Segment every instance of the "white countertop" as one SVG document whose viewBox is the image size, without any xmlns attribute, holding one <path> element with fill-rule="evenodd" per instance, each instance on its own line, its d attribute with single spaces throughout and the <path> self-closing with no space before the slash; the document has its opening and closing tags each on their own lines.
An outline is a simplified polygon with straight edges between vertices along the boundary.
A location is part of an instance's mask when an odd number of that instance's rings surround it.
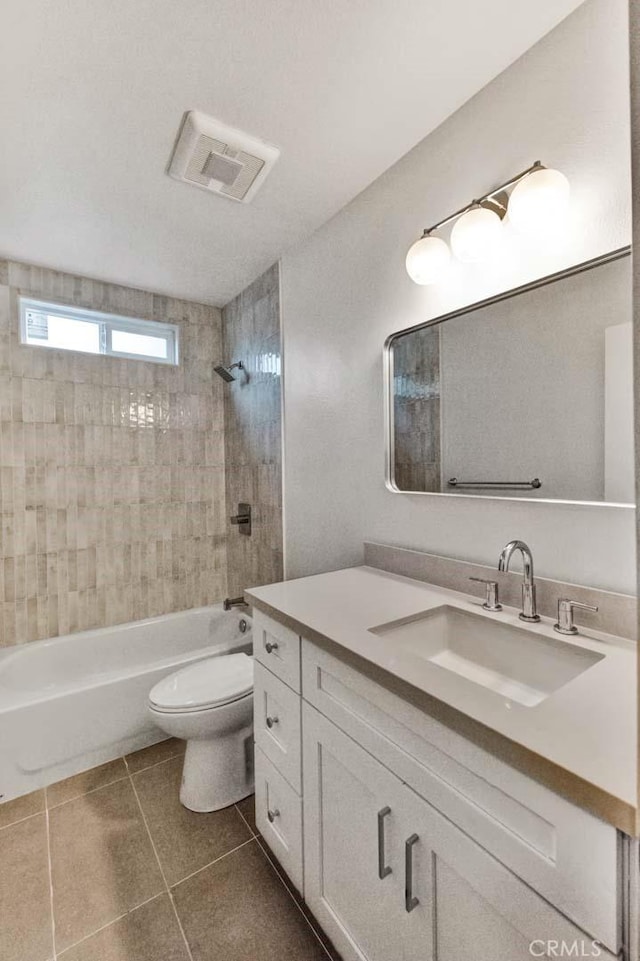
<svg viewBox="0 0 640 961">
<path fill-rule="evenodd" d="M 353 653 L 478 722 L 607 795 L 612 802 L 628 806 L 630 818 L 637 805 L 636 670 L 636 651 L 634 642 L 585 629 L 565 642 L 605 655 L 602 659 L 534 706 L 523 706 L 402 648 L 390 638 L 372 633 L 369 629 L 447 604 L 522 629 L 517 610 L 505 607 L 500 613 L 485 612 L 477 598 L 367 567 L 357 567 L 251 589 L 245 593 L 257 608 L 295 623 L 301 634 L 308 630 Z M 553 630 L 553 620 L 544 617 L 539 624 L 526 624 L 526 629 L 561 642 L 564 638 Z M 574 801 L 581 804 L 582 787 L 576 780 Z"/>
</svg>

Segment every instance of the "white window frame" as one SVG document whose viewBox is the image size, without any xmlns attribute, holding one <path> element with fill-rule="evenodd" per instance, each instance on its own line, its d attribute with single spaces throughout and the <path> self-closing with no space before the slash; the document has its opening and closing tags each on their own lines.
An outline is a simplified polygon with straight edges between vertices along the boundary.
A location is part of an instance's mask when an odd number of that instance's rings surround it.
<svg viewBox="0 0 640 961">
<path fill-rule="evenodd" d="M 24 345 L 68 352 L 86 353 L 93 356 L 106 356 L 174 366 L 179 365 L 179 325 L 146 320 L 81 308 L 19 296 L 20 342 Z M 94 324 L 99 328 L 100 334 L 99 340 L 100 348 L 99 352 L 78 350 L 50 346 L 44 339 L 41 344 L 28 339 L 27 326 L 27 311 L 35 311 L 56 317 L 72 319 Z M 149 355 L 117 351 L 112 348 L 112 331 L 124 332 L 149 336 L 161 336 L 167 342 L 167 358 L 154 357 Z"/>
</svg>

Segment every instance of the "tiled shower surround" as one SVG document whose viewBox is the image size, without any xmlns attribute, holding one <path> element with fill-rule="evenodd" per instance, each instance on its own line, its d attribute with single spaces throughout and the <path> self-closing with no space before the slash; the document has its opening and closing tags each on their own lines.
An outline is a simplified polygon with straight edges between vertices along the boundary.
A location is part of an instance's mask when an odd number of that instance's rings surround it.
<svg viewBox="0 0 640 961">
<path fill-rule="evenodd" d="M 226 489 L 228 507 L 235 513 L 239 501 L 251 503 L 253 513 L 253 536 L 231 535 L 228 544 L 229 594 L 239 596 L 245 587 L 271 583 L 283 579 L 281 416 L 281 356 L 279 285 L 279 265 L 275 264 L 223 309 L 223 344 L 225 364 L 241 361 L 247 371 L 225 387 Z"/>
<path fill-rule="evenodd" d="M 216 308 L 20 264 L 0 261 L 0 507 L 2 514 L 0 554 L 0 645 L 8 645 L 142 618 L 220 601 L 227 591 L 227 538 L 230 532 L 225 505 L 223 384 L 212 369 L 222 355 L 221 312 Z M 178 367 L 20 345 L 18 329 L 17 294 L 142 318 L 179 324 L 181 361 Z"/>
</svg>

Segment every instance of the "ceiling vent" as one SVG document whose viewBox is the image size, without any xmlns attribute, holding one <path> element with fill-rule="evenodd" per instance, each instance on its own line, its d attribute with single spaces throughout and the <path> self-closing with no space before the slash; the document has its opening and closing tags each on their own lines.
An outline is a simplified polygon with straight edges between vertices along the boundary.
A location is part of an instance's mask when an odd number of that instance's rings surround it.
<svg viewBox="0 0 640 961">
<path fill-rule="evenodd" d="M 190 111 L 184 117 L 181 130 L 168 169 L 169 175 L 175 179 L 197 186 L 237 201 L 247 203 L 251 201 L 280 155 L 278 148 L 221 123 L 197 111 Z"/>
</svg>

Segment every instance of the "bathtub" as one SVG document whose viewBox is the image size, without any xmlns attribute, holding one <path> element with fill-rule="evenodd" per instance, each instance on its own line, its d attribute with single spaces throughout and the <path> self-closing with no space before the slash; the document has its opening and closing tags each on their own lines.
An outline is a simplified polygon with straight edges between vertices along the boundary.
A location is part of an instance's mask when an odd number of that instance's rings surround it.
<svg viewBox="0 0 640 961">
<path fill-rule="evenodd" d="M 146 711 L 147 695 L 159 679 L 200 659 L 238 651 L 251 652 L 251 619 L 244 613 L 224 612 L 221 606 L 212 606 L 26 644 L 0 651 L 0 801 L 9 800 L 163 739 L 166 735 L 154 726 Z"/>
</svg>

